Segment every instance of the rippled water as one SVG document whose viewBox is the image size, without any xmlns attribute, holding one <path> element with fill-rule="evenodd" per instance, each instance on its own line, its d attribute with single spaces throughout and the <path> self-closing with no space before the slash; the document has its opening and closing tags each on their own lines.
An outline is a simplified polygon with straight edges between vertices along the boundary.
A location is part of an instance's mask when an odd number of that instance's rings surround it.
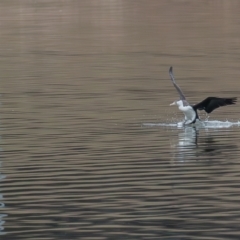
<svg viewBox="0 0 240 240">
<path fill-rule="evenodd" d="M 176 79 L 191 103 L 197 103 L 208 96 L 239 97 L 239 58 L 240 54 L 239 1 L 225 1 L 196 2 L 188 1 L 109 1 L 103 0 L 59 1 L 50 0 L 46 1 L 5 1 L 0 3 L 1 20 L 0 33 L 1 120 L 0 201 L 0 240 L 23 239 L 45 240 L 54 239 L 180 239 L 239 239 L 240 197 L 239 104 L 215 110 L 207 121 L 204 113 L 200 115 L 207 125 L 182 127 L 178 125 L 183 116 L 176 108 L 168 105 L 179 98 L 168 76 L 168 67 L 173 66 Z"/>
</svg>

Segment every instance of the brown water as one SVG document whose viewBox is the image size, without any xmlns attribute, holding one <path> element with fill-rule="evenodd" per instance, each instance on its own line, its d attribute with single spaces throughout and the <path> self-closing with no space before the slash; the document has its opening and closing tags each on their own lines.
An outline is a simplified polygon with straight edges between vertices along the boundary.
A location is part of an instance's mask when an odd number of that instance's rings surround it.
<svg viewBox="0 0 240 240">
<path fill-rule="evenodd" d="M 240 152 L 239 148 L 240 130 L 238 126 L 227 127 L 197 128 L 191 127 L 181 128 L 168 125 L 182 120 L 182 114 L 175 108 L 168 105 L 179 98 L 169 79 L 168 70 L 172 64 L 178 82 L 191 103 L 196 103 L 208 96 L 239 97 L 240 93 L 240 54 L 239 1 L 131 1 L 127 0 L 35 1 L 13 1 L 0 2 L 0 46 L 1 122 L 0 209 L 0 240 L 97 239 L 159 239 L 163 240 L 208 239 L 239 239 L 240 207 Z M 209 120 L 237 122 L 239 118 L 239 105 L 214 110 Z M 158 125 L 163 122 L 166 126 Z"/>
</svg>

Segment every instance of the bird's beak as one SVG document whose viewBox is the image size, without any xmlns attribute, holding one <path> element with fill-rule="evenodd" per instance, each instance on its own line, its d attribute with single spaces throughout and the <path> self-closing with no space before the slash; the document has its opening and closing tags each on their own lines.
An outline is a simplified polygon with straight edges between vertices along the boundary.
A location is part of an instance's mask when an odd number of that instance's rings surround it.
<svg viewBox="0 0 240 240">
<path fill-rule="evenodd" d="M 176 105 L 176 104 L 175 100 L 174 102 L 170 104 L 170 106 L 175 105 Z"/>
</svg>

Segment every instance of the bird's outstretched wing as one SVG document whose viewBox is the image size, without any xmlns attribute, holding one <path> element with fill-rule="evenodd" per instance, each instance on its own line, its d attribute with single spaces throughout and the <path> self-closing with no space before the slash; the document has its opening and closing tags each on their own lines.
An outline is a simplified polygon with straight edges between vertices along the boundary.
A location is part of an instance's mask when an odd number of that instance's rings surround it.
<svg viewBox="0 0 240 240">
<path fill-rule="evenodd" d="M 201 102 L 193 106 L 194 109 L 197 110 L 204 110 L 208 113 L 210 113 L 215 109 L 222 106 L 231 105 L 236 103 L 237 99 L 236 97 L 232 98 L 223 98 L 213 97 L 209 97 L 207 98 Z"/>
<path fill-rule="evenodd" d="M 169 74 L 171 79 L 174 86 L 178 92 L 180 96 L 181 101 L 182 100 L 186 100 L 186 99 L 183 93 L 178 85 L 176 84 L 173 73 L 173 70 L 172 65 L 169 70 Z"/>
</svg>

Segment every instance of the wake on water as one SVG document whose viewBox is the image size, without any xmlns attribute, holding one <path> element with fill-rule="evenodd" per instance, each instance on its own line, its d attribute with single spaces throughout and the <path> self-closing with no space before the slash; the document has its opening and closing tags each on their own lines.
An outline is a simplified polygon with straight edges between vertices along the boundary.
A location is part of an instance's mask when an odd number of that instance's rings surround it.
<svg viewBox="0 0 240 240">
<path fill-rule="evenodd" d="M 191 127 L 206 128 L 211 128 L 215 129 L 220 128 L 228 128 L 236 126 L 239 127 L 240 125 L 240 121 L 235 122 L 227 121 L 222 121 L 214 120 L 210 121 L 208 120 L 206 121 L 199 121 L 193 124 L 186 125 L 185 126 L 183 122 L 169 123 L 144 123 L 141 125 L 148 127 L 166 127 L 181 128 L 188 127 L 193 126 Z"/>
</svg>

